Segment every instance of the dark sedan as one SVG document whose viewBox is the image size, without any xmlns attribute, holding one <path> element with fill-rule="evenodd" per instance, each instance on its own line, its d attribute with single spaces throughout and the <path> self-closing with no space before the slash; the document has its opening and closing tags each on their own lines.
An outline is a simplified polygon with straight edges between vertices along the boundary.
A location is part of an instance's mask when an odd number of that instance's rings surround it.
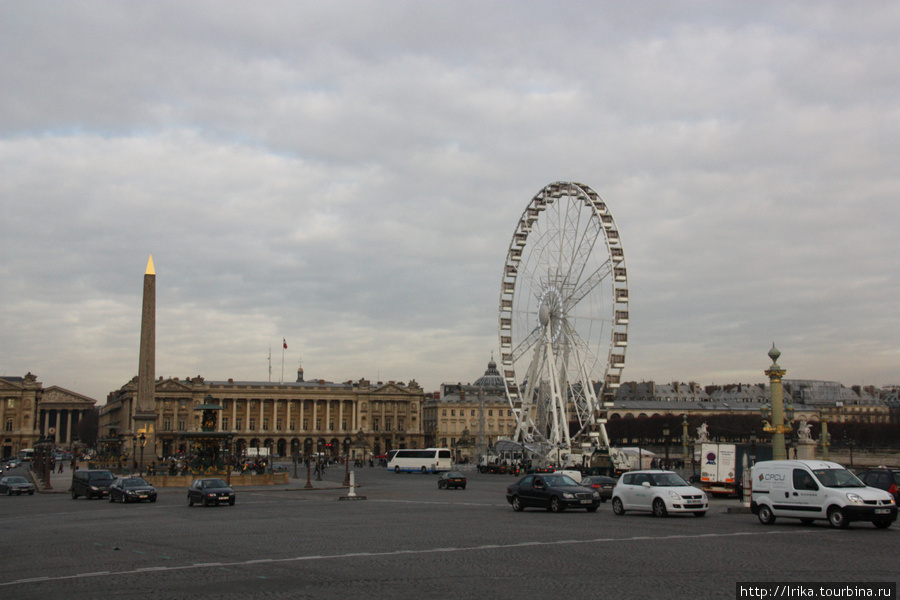
<svg viewBox="0 0 900 600">
<path fill-rule="evenodd" d="M 443 472 L 438 480 L 438 488 L 441 489 L 460 488 L 465 489 L 467 481 L 465 476 L 462 473 L 449 471 L 451 472 Z"/>
<path fill-rule="evenodd" d="M 594 513 L 598 508 L 601 501 L 599 492 L 587 487 L 581 486 L 569 476 L 560 474 L 528 474 L 507 488 L 507 499 L 515 511 L 521 511 L 528 507 L 544 508 L 553 512 L 560 512 L 568 508 L 582 508 Z"/>
<path fill-rule="evenodd" d="M 201 503 L 204 507 L 211 504 L 216 505 L 223 503 L 234 505 L 236 496 L 234 490 L 223 480 L 218 478 L 196 479 L 190 486 L 188 490 L 188 505 L 193 506 L 195 502 Z"/>
<path fill-rule="evenodd" d="M 157 499 L 157 492 L 154 487 L 141 477 L 129 477 L 125 478 L 117 478 L 109 488 L 109 501 L 114 502 L 117 500 L 123 503 L 130 502 L 139 502 L 143 500 L 148 500 L 154 503 Z"/>
<path fill-rule="evenodd" d="M 599 491 L 601 502 L 604 502 L 612 497 L 613 490 L 617 482 L 617 480 L 611 477 L 605 476 L 590 476 L 582 479 L 581 485 Z"/>
<path fill-rule="evenodd" d="M 893 495 L 897 503 L 900 504 L 900 469 L 894 469 L 883 467 L 880 467 L 859 473 L 856 476 L 865 483 L 868 487 L 873 487 L 887 491 Z"/>
<path fill-rule="evenodd" d="M 26 493 L 32 496 L 35 492 L 35 486 L 24 477 L 20 476 L 8 476 L 0 478 L 0 493 L 4 493 L 10 496 L 13 495 L 20 495 Z"/>
</svg>

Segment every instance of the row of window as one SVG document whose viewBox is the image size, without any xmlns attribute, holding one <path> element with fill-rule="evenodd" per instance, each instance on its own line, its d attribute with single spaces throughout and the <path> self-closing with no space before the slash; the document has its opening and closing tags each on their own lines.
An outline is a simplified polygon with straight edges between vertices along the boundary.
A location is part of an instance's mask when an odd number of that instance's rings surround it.
<svg viewBox="0 0 900 600">
<path fill-rule="evenodd" d="M 166 416 L 163 420 L 163 431 L 173 431 L 173 419 Z M 249 417 L 247 431 L 257 431 L 257 421 L 256 417 Z M 372 422 L 372 431 L 377 432 L 381 431 L 381 422 L 379 417 L 373 417 Z M 244 417 L 235 417 L 235 430 L 240 431 L 244 430 Z M 384 418 L 384 431 L 393 431 L 393 418 Z M 188 426 L 185 418 L 177 419 L 178 431 L 186 431 Z M 271 431 L 269 417 L 263 417 L 261 431 Z M 222 431 L 229 431 L 230 417 L 222 417 Z M 275 431 L 283 431 L 283 418 L 276 418 L 275 423 Z M 322 425 L 324 421 L 320 418 L 316 418 L 314 431 L 323 431 Z M 405 431 L 405 418 L 397 418 L 398 431 Z M 297 419 L 289 419 L 289 431 L 297 431 Z M 301 431 L 309 431 L 309 419 L 303 418 Z M 341 431 L 349 431 L 349 423 L 345 419 L 341 424 Z M 328 424 L 328 429 L 324 431 L 335 431 L 335 423 L 332 419 Z"/>
<path fill-rule="evenodd" d="M 450 409 L 450 416 L 457 416 L 457 409 Z M 459 416 L 465 416 L 466 409 L 459 409 Z M 476 409 L 470 409 L 470 416 L 476 416 Z M 494 409 L 488 409 L 488 416 L 494 416 Z M 498 416 L 503 416 L 504 410 L 502 409 L 497 409 Z M 506 412 L 506 416 L 512 416 L 512 410 L 507 408 Z M 444 408 L 442 411 L 442 416 L 448 416 L 447 413 L 448 409 Z"/>
</svg>

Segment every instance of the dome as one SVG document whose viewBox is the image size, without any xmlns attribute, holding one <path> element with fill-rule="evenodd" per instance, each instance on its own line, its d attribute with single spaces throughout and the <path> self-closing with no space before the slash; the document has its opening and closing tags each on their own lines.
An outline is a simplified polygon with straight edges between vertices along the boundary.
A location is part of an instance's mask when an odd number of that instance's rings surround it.
<svg viewBox="0 0 900 600">
<path fill-rule="evenodd" d="M 498 370 L 495 362 L 492 358 L 488 364 L 488 367 L 483 376 L 474 382 L 474 386 L 485 388 L 504 388 L 504 381 Z"/>
</svg>

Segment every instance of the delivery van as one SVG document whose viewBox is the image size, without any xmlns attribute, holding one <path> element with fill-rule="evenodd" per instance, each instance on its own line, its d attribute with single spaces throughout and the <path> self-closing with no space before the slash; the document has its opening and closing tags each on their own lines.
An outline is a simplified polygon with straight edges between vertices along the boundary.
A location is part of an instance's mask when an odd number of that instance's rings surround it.
<svg viewBox="0 0 900 600">
<path fill-rule="evenodd" d="M 797 518 L 807 524 L 819 519 L 828 521 L 833 528 L 846 528 L 851 521 L 868 521 L 883 529 L 890 527 L 897 517 L 897 506 L 892 495 L 888 492 L 867 486 L 852 473 L 839 464 L 833 462 L 810 460 L 780 460 L 759 462 L 752 469 L 752 491 L 751 510 L 763 524 L 773 524 L 777 517 Z"/>
</svg>

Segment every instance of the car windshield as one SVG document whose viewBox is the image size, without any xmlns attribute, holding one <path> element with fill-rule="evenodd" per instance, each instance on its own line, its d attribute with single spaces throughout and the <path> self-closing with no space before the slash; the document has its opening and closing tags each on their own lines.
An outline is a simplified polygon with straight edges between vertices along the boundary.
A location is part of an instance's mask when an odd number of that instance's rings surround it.
<svg viewBox="0 0 900 600">
<path fill-rule="evenodd" d="M 15 477 L 10 477 L 4 478 L 7 484 L 11 484 L 28 483 L 28 482 L 24 477 L 14 476 Z"/>
<path fill-rule="evenodd" d="M 228 487 L 225 481 L 220 479 L 209 479 L 211 480 L 206 480 L 202 482 L 202 486 L 204 489 L 209 488 L 223 488 Z"/>
<path fill-rule="evenodd" d="M 113 476 L 108 473 L 96 473 L 90 475 L 89 478 L 92 481 L 97 481 L 112 480 Z"/>
<path fill-rule="evenodd" d="M 813 471 L 816 477 L 823 486 L 831 488 L 846 488 L 867 487 L 864 483 L 857 478 L 853 473 L 845 469 L 818 469 Z"/>
<path fill-rule="evenodd" d="M 145 487 L 149 485 L 144 479 L 140 478 L 131 478 L 123 480 L 123 487 Z"/>
<path fill-rule="evenodd" d="M 687 486 L 691 485 L 681 477 L 675 473 L 659 473 L 659 474 L 650 474 L 651 485 L 656 486 L 672 487 L 683 486 Z"/>
<path fill-rule="evenodd" d="M 580 485 L 568 476 L 564 475 L 554 475 L 552 476 L 546 476 L 543 478 L 546 485 L 550 487 L 563 486 L 576 486 Z"/>
<path fill-rule="evenodd" d="M 463 474 L 456 472 L 448 472 L 445 476 L 445 478 L 463 478 Z"/>
</svg>

